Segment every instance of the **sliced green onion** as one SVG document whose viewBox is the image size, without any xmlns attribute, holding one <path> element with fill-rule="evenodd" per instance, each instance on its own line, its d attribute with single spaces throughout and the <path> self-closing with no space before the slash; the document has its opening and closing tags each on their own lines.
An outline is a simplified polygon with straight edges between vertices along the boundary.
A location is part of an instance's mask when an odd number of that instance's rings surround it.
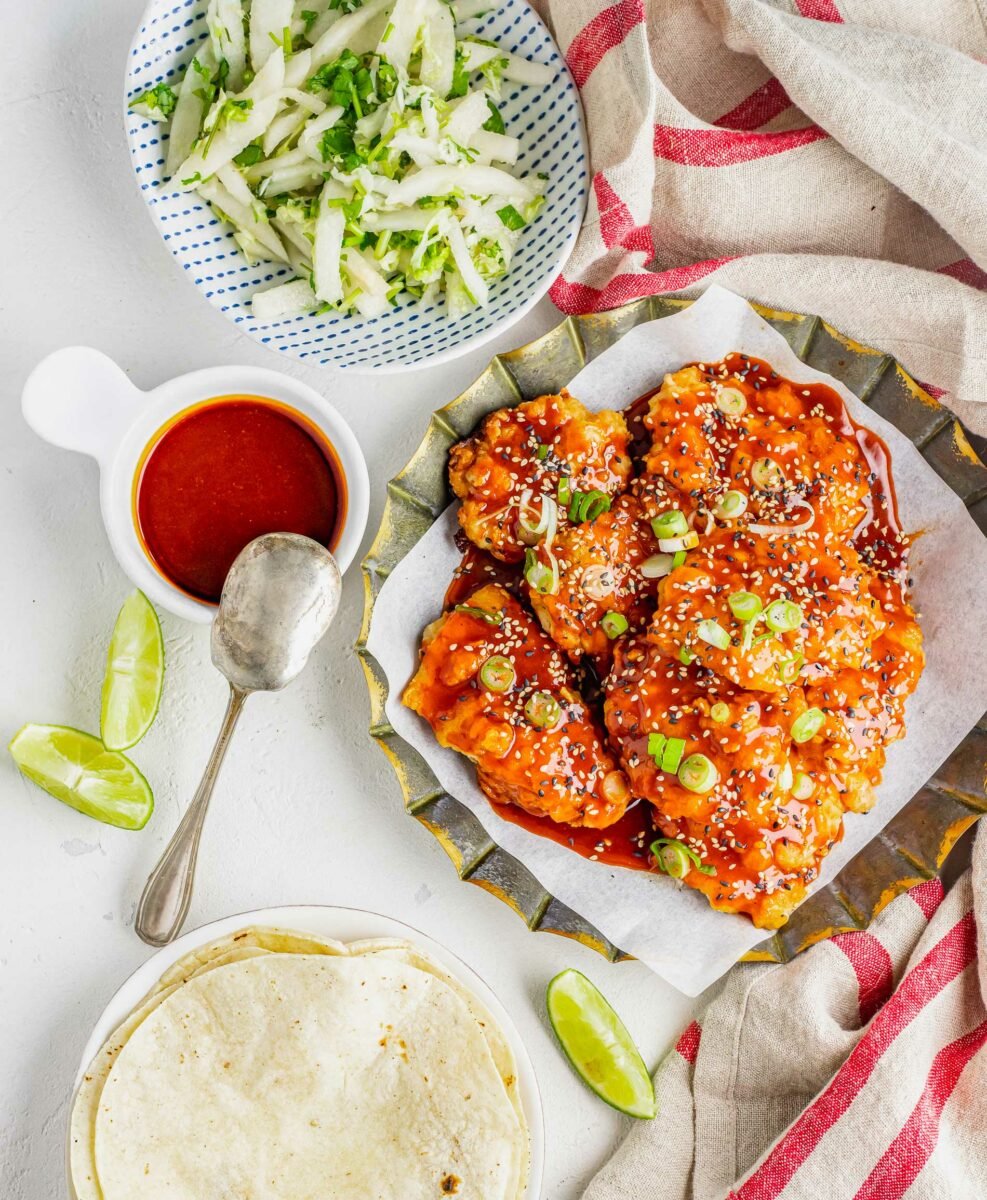
<svg viewBox="0 0 987 1200">
<path fill-rule="evenodd" d="M 771 492 L 779 491 L 783 489 L 785 482 L 784 474 L 780 466 L 772 458 L 764 457 L 755 461 L 751 468 L 751 479 L 755 486 L 760 489 Z"/>
<path fill-rule="evenodd" d="M 699 536 L 695 531 L 689 530 L 684 535 L 678 536 L 664 537 L 659 539 L 659 548 L 664 552 L 678 553 L 696 548 L 699 544 Z"/>
<path fill-rule="evenodd" d="M 680 841 L 669 839 L 661 839 L 653 844 L 651 849 L 654 854 L 657 865 L 662 872 L 676 879 L 683 879 L 687 874 L 691 865 L 691 861 L 685 846 Z"/>
<path fill-rule="evenodd" d="M 747 407 L 747 401 L 743 392 L 736 388 L 730 387 L 720 387 L 717 392 L 715 399 L 716 408 L 726 416 L 738 416 L 744 413 Z"/>
<path fill-rule="evenodd" d="M 703 641 L 721 650 L 727 650 L 731 643 L 730 634 L 718 623 L 712 619 L 701 620 L 697 628 L 697 636 Z"/>
<path fill-rule="evenodd" d="M 651 524 L 655 537 L 659 539 L 680 536 L 689 532 L 688 522 L 684 514 L 678 510 L 669 510 L 652 519 Z"/>
<path fill-rule="evenodd" d="M 788 792 L 792 789 L 794 779 L 793 770 L 790 763 L 786 761 L 781 770 L 778 777 L 778 786 L 781 791 Z"/>
<path fill-rule="evenodd" d="M 660 870 L 674 878 L 683 878 L 689 869 L 690 865 L 704 875 L 715 875 L 715 868 L 702 862 L 697 853 L 676 839 L 659 839 L 651 844 L 650 849 Z"/>
<path fill-rule="evenodd" d="M 731 520 L 739 518 L 746 512 L 748 505 L 748 498 L 746 494 L 737 490 L 729 490 L 716 500 L 713 506 L 713 515 L 720 520 Z"/>
<path fill-rule="evenodd" d="M 494 626 L 501 626 L 503 619 L 503 612 L 491 612 L 481 608 L 469 605 L 462 604 L 455 606 L 455 612 L 463 613 L 481 619 Z"/>
<path fill-rule="evenodd" d="M 775 632 L 780 633 L 792 631 L 802 624 L 804 617 L 803 611 L 799 605 L 787 600 L 777 600 L 768 605 L 764 612 L 764 619 L 769 628 Z"/>
<path fill-rule="evenodd" d="M 573 523 L 591 522 L 611 508 L 610 496 L 596 488 L 586 493 L 573 492 L 568 511 L 569 520 Z"/>
<path fill-rule="evenodd" d="M 683 549 L 674 553 L 672 560 L 672 568 L 675 569 L 683 565 L 686 560 L 686 553 Z"/>
<path fill-rule="evenodd" d="M 540 442 L 535 453 L 538 460 L 544 460 L 548 457 L 549 451 L 549 446 Z"/>
<path fill-rule="evenodd" d="M 601 627 L 608 638 L 612 640 L 627 632 L 629 625 L 626 617 L 619 613 L 613 612 L 609 612 L 600 620 Z"/>
<path fill-rule="evenodd" d="M 516 672 L 509 659 L 501 655 L 494 655 L 487 659 L 482 665 L 479 672 L 479 678 L 484 687 L 493 693 L 504 693 L 509 692 L 516 680 Z"/>
<path fill-rule="evenodd" d="M 604 513 L 610 510 L 612 502 L 608 494 L 593 488 L 587 495 L 582 517 L 583 521 L 592 522 Z"/>
<path fill-rule="evenodd" d="M 660 758 L 666 743 L 666 736 L 659 732 L 653 732 L 648 734 L 647 750 L 648 754 L 658 762 Z"/>
<path fill-rule="evenodd" d="M 696 753 L 691 755 L 682 763 L 677 772 L 678 781 L 686 789 L 695 793 L 706 793 L 712 790 L 720 780 L 716 767 L 705 755 Z"/>
<path fill-rule="evenodd" d="M 658 579 L 667 576 L 675 566 L 673 555 L 665 554 L 657 554 L 649 557 L 641 564 L 640 571 L 641 575 L 648 579 Z"/>
<path fill-rule="evenodd" d="M 679 647 L 678 656 L 680 663 L 687 666 L 691 664 L 697 656 L 689 650 L 685 645 Z"/>
<path fill-rule="evenodd" d="M 686 744 L 683 738 L 668 737 L 663 749 L 659 766 L 662 771 L 669 773 L 675 773 L 678 769 L 684 755 Z"/>
<path fill-rule="evenodd" d="M 775 665 L 781 682 L 785 684 L 793 684 L 798 678 L 804 662 L 804 657 L 801 653 L 797 653 Z"/>
<path fill-rule="evenodd" d="M 561 707 L 559 703 L 551 693 L 544 691 L 538 691 L 531 696 L 525 706 L 525 714 L 532 725 L 542 729 L 549 729 L 556 725 L 561 715 Z"/>
<path fill-rule="evenodd" d="M 526 553 L 524 577 L 529 586 L 542 595 L 553 595 L 557 593 L 559 586 L 559 577 L 557 563 L 550 567 L 540 562 L 535 551 L 529 549 Z"/>
<path fill-rule="evenodd" d="M 795 742 L 800 744 L 808 741 L 818 733 L 825 721 L 825 714 L 818 708 L 809 708 L 796 719 L 791 728 L 791 736 Z"/>
<path fill-rule="evenodd" d="M 803 772 L 797 772 L 794 777 L 791 793 L 794 798 L 801 801 L 805 801 L 811 797 L 815 789 L 814 783 L 810 776 Z"/>
<path fill-rule="evenodd" d="M 710 708 L 710 716 L 713 721 L 717 723 L 726 723 L 730 717 L 730 707 L 724 702 L 717 702 Z"/>
<path fill-rule="evenodd" d="M 558 480 L 557 491 L 557 500 L 560 506 L 568 506 L 572 498 L 572 491 L 571 480 L 568 475 L 564 475 Z"/>
<path fill-rule="evenodd" d="M 731 611 L 738 620 L 746 622 L 754 620 L 761 612 L 763 607 L 761 599 L 753 593 L 745 591 L 739 591 L 731 595 L 728 599 L 728 604 Z"/>
<path fill-rule="evenodd" d="M 757 616 L 744 623 L 744 630 L 741 647 L 744 652 L 748 652 L 752 647 L 754 639 L 754 630 L 760 618 L 761 617 Z"/>
</svg>

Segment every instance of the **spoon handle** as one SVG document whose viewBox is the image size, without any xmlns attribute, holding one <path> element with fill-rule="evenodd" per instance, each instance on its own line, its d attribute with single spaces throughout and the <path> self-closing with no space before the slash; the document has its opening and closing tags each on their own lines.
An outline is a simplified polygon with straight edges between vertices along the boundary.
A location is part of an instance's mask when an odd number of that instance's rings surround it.
<svg viewBox="0 0 987 1200">
<path fill-rule="evenodd" d="M 197 791 L 169 844 L 147 882 L 137 908 L 135 923 L 136 932 L 142 940 L 152 946 L 161 947 L 173 941 L 180 931 L 190 906 L 198 848 L 210 799 L 244 703 L 249 693 L 231 685 L 230 696 L 222 727 Z"/>
</svg>

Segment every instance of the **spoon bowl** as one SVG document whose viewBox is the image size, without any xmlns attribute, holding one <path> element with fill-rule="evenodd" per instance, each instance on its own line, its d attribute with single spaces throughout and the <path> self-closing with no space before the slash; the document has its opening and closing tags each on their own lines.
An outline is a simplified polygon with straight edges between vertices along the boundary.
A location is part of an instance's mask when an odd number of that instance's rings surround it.
<svg viewBox="0 0 987 1200">
<path fill-rule="evenodd" d="M 299 535 L 276 533 L 257 538 L 240 553 L 227 576 L 211 637 L 212 662 L 234 687 L 246 692 L 281 690 L 303 670 L 314 647 L 322 638 L 337 613 L 341 591 L 341 576 L 333 556 L 320 544 Z"/>
<path fill-rule="evenodd" d="M 245 700 L 255 691 L 280 691 L 304 669 L 311 652 L 327 631 L 338 610 L 342 577 L 332 554 L 317 542 L 297 534 L 273 533 L 254 540 L 237 557 L 227 576 L 213 628 L 211 646 L 213 664 L 230 682 L 230 696 L 222 728 L 196 794 L 165 851 L 148 880 L 136 911 L 135 928 L 140 938 L 152 946 L 166 946 L 179 934 L 190 906 L 197 855 L 209 802 Z"/>
</svg>

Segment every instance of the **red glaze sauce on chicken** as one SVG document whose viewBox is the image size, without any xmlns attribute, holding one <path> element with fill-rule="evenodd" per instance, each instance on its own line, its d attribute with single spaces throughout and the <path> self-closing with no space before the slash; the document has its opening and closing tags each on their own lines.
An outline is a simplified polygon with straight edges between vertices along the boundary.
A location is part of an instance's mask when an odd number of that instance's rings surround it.
<svg viewBox="0 0 987 1200">
<path fill-rule="evenodd" d="M 842 836 L 845 811 L 864 812 L 872 805 L 889 744 L 904 735 L 904 706 L 924 667 L 921 632 L 907 599 L 907 538 L 899 528 L 887 452 L 879 438 L 853 424 L 839 395 L 825 385 L 792 383 L 755 359 L 732 354 L 724 362 L 686 366 L 621 414 L 589 412 L 565 393 L 487 417 L 478 436 L 454 448 L 449 464 L 463 531 L 473 542 L 449 590 L 446 605 L 500 606 L 508 627 L 462 628 L 455 608 L 426 634 L 421 667 L 404 700 L 433 723 L 438 739 L 477 759 L 480 785 L 507 818 L 610 865 L 665 871 L 704 893 L 713 908 L 747 915 L 761 928 L 781 926 L 818 874 L 823 858 Z M 550 692 L 578 732 L 575 768 L 564 739 L 529 733 L 518 706 L 533 688 Z M 475 674 L 506 637 L 514 670 L 519 652 L 537 660 L 505 695 L 482 695 Z M 510 748 L 486 746 L 489 723 L 511 729 Z M 590 508 L 570 500 L 586 488 L 596 499 Z"/>
<path fill-rule="evenodd" d="M 578 692 L 568 662 L 515 598 L 497 585 L 485 585 L 426 631 L 421 666 L 404 693 L 404 702 L 430 723 L 440 743 L 464 753 L 477 763 L 479 785 L 494 804 L 517 804 L 527 811 L 570 824 L 604 828 L 622 817 L 629 799 L 626 780 L 606 747 L 602 728 Z"/>
<path fill-rule="evenodd" d="M 566 478 L 570 489 L 584 493 L 597 490 L 606 495 L 615 495 L 625 488 L 631 470 L 627 429 L 621 414 L 608 411 L 592 413 L 565 391 L 556 396 L 543 396 L 512 409 L 501 409 L 484 419 L 479 434 L 453 447 L 450 453 L 449 482 L 462 503 L 458 513 L 463 530 L 474 544 L 506 562 L 518 562 L 525 558 L 526 545 L 518 525 L 526 498 L 547 495 L 555 499 L 561 479 Z"/>
</svg>

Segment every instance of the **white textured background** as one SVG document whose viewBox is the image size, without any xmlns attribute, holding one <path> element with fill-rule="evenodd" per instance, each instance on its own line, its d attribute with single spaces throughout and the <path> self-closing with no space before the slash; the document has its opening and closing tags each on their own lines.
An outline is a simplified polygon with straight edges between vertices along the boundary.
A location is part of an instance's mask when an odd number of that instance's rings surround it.
<svg viewBox="0 0 987 1200">
<path fill-rule="evenodd" d="M 560 319 L 547 301 L 499 342 L 447 366 L 385 380 L 304 367 L 248 342 L 183 279 L 148 218 L 131 176 L 121 117 L 123 63 L 140 14 L 140 0 L 0 0 L 0 706 L 0 738 L 4 743 L 28 719 L 96 728 L 105 641 L 129 585 L 112 559 L 98 515 L 96 464 L 40 443 L 19 418 L 19 391 L 34 362 L 62 344 L 90 344 L 113 356 L 141 387 L 150 388 L 172 374 L 219 363 L 250 362 L 295 373 L 324 393 L 351 423 L 367 455 L 373 488 L 368 542 L 380 516 L 384 482 L 401 467 L 422 435 L 429 412 L 465 388 L 495 350 L 522 344 Z M 280 697 L 255 697 L 248 707 L 210 815 L 190 927 L 240 910 L 285 903 L 333 903 L 376 910 L 413 923 L 460 954 L 490 983 L 514 1017 L 535 1061 L 545 1106 L 548 1142 L 545 1200 L 573 1199 L 622 1133 L 622 1121 L 581 1087 L 556 1052 L 541 1001 L 548 978 L 567 965 L 578 966 L 606 990 L 653 1064 L 688 1017 L 688 1004 L 637 964 L 610 965 L 578 944 L 529 932 L 512 912 L 481 890 L 463 885 L 433 837 L 403 813 L 396 778 L 367 733 L 368 705 L 362 672 L 352 651 L 363 601 L 358 570 L 349 573 L 340 617 L 303 679 Z M 7 755 L 0 753 L 0 1196 L 5 1200 L 48 1200 L 66 1195 L 62 1153 L 69 1092 L 88 1033 L 112 992 L 149 953 L 131 930 L 135 899 L 197 781 L 222 714 L 226 686 L 209 665 L 207 631 L 165 617 L 168 676 L 161 717 L 134 756 L 155 787 L 158 811 L 142 834 L 111 830 L 67 809 L 21 780 Z"/>
</svg>

